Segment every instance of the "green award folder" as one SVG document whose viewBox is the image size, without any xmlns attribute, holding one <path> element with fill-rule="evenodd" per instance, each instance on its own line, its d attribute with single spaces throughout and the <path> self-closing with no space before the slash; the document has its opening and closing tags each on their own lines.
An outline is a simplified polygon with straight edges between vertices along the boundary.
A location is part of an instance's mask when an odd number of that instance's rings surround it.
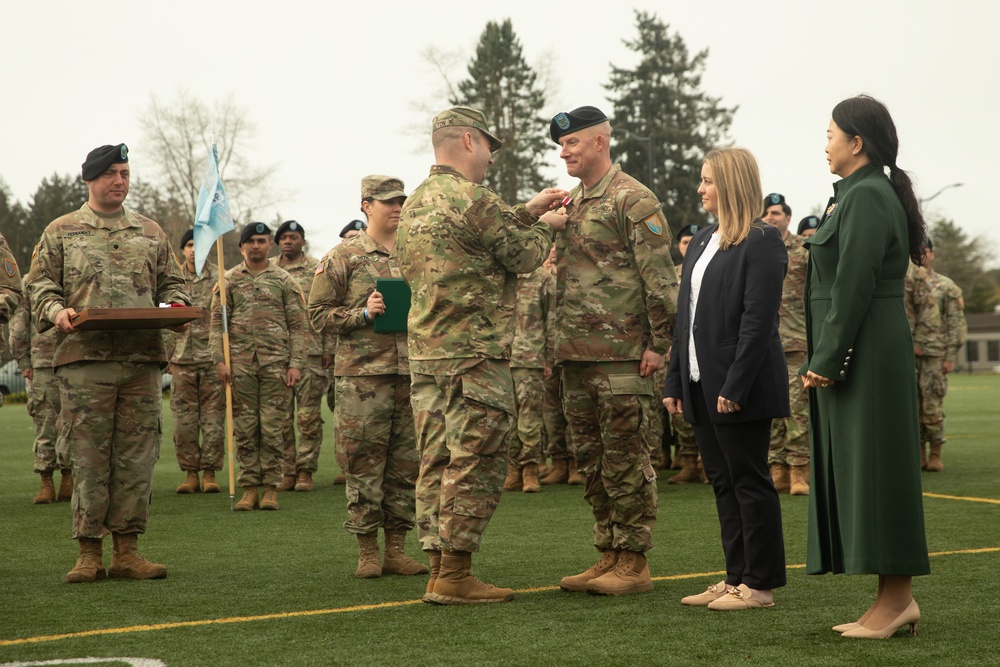
<svg viewBox="0 0 1000 667">
<path fill-rule="evenodd" d="M 384 333 L 403 332 L 407 331 L 407 318 L 410 306 L 411 292 L 407 283 L 401 278 L 379 278 L 376 282 L 376 288 L 383 296 L 386 312 L 374 319 L 374 331 L 378 333 Z"/>
</svg>

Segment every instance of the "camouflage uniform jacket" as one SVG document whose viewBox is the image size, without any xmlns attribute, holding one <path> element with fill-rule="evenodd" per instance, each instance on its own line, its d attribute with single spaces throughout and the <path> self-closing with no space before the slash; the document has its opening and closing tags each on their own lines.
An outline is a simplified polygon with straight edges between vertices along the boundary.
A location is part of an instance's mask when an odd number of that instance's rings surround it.
<svg viewBox="0 0 1000 667">
<path fill-rule="evenodd" d="M 782 286 L 782 300 L 779 310 L 779 334 L 785 352 L 807 352 L 804 293 L 807 274 L 808 252 L 804 244 L 805 238 L 789 233 L 784 241 L 788 256 L 787 272 Z"/>
<path fill-rule="evenodd" d="M 445 359 L 509 359 L 512 340 L 516 292 L 516 273 L 533 272 L 546 258 L 552 239 L 551 229 L 528 212 L 522 204 L 510 208 L 492 190 L 470 181 L 449 165 L 434 165 L 430 174 L 407 199 L 403 207 L 396 247 L 400 270 L 413 292 L 408 322 L 411 371 L 419 372 L 418 361 Z"/>
<path fill-rule="evenodd" d="M 302 297 L 296 282 L 286 271 L 269 263 L 262 271 L 254 276 L 243 262 L 225 273 L 226 299 L 232 365 L 250 364 L 255 357 L 260 365 L 282 362 L 290 368 L 303 369 L 304 355 L 304 333 L 307 325 Z M 223 363 L 221 299 L 216 293 L 212 303 L 209 349 L 214 363 Z"/>
<path fill-rule="evenodd" d="M 377 278 L 401 277 L 396 256 L 362 230 L 358 235 L 337 245 L 324 256 L 316 270 L 309 302 L 309 314 L 313 327 L 319 332 L 336 334 L 336 345 L 334 375 L 338 377 L 398 374 L 409 375 L 406 332 L 376 333 L 372 323 L 365 320 L 364 313 L 368 298 L 375 289 Z"/>
<path fill-rule="evenodd" d="M 293 261 L 285 261 L 282 255 L 269 259 L 271 263 L 287 271 L 297 283 L 303 296 L 304 302 L 308 303 L 314 277 L 318 270 L 320 260 L 302 253 L 298 259 Z M 305 345 L 305 354 L 311 356 L 317 356 L 333 351 L 334 341 L 320 334 L 310 325 L 308 325 L 308 314 L 307 321 Z"/>
<path fill-rule="evenodd" d="M 171 364 L 192 364 L 209 363 L 213 360 L 208 350 L 209 332 L 213 293 L 218 283 L 218 267 L 206 261 L 200 278 L 196 272 L 188 271 L 187 265 L 183 264 L 181 270 L 193 305 L 203 309 L 201 318 L 192 322 L 180 333 L 175 335 L 175 347 L 171 357 Z"/>
<path fill-rule="evenodd" d="M 962 290 L 956 283 L 946 276 L 929 270 L 928 273 L 930 278 L 934 296 L 941 316 L 942 330 L 942 337 L 946 348 L 945 357 L 950 360 L 954 359 L 965 342 L 967 335 L 967 324 L 964 312 L 964 302 Z"/>
<path fill-rule="evenodd" d="M 51 328 L 42 333 L 38 333 L 34 328 L 31 317 L 30 298 L 25 298 L 21 303 L 10 322 L 10 351 L 13 358 L 17 360 L 20 371 L 36 368 L 52 368 L 56 343 L 56 328 Z"/>
<path fill-rule="evenodd" d="M 37 331 L 45 331 L 53 326 L 57 315 L 63 308 L 74 308 L 78 313 L 87 308 L 157 307 L 159 303 L 190 304 L 183 277 L 166 235 L 156 222 L 124 208 L 121 217 L 110 221 L 100 217 L 85 203 L 79 210 L 60 217 L 48 225 L 37 248 L 28 279 L 33 318 Z M 80 361 L 158 362 L 165 365 L 167 358 L 161 330 L 102 330 L 80 331 L 68 335 L 58 333 L 53 367 Z"/>
<path fill-rule="evenodd" d="M 664 355 L 670 345 L 676 308 L 674 297 L 677 281 L 670 253 L 669 229 L 658 200 L 648 189 L 615 165 L 591 190 L 585 190 L 581 183 L 573 189 L 566 229 L 556 234 L 557 258 L 556 298 L 558 327 L 556 332 L 555 353 L 556 361 L 616 361 L 639 360 L 647 348 Z"/>
<path fill-rule="evenodd" d="M 546 342 L 548 335 L 550 296 L 552 292 L 554 279 L 548 267 L 542 266 L 531 273 L 519 274 L 515 316 L 515 328 L 510 361 L 511 367 L 540 369 L 552 366 L 548 358 Z"/>
<path fill-rule="evenodd" d="M 0 233 L 0 324 L 8 322 L 21 300 L 22 294 L 22 282 L 17 263 L 4 237 Z"/>
<path fill-rule="evenodd" d="M 904 278 L 904 303 L 913 341 L 914 347 L 920 351 L 923 356 L 942 357 L 945 353 L 944 339 L 941 334 L 942 328 L 940 311 L 933 295 L 933 290 L 927 270 L 910 262 Z"/>
</svg>

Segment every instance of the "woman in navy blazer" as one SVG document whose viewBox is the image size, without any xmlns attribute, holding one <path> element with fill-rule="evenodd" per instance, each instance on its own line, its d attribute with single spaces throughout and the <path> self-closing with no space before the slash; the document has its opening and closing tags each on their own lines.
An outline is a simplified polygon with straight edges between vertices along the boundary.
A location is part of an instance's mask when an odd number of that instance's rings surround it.
<svg viewBox="0 0 1000 667">
<path fill-rule="evenodd" d="M 722 611 L 774 606 L 772 590 L 786 584 L 780 503 L 769 473 L 767 457 L 772 419 L 790 415 L 785 357 L 778 332 L 778 313 L 788 256 L 778 230 L 760 221 L 762 194 L 757 164 L 751 152 L 737 147 L 711 151 L 704 160 L 699 191 L 704 209 L 719 220 L 696 234 L 690 244 L 682 272 L 676 322 L 663 403 L 671 414 L 681 413 L 691 423 L 706 472 L 715 493 L 727 573 L 725 580 L 709 587 L 704 593 L 684 597 L 681 602 Z"/>
</svg>

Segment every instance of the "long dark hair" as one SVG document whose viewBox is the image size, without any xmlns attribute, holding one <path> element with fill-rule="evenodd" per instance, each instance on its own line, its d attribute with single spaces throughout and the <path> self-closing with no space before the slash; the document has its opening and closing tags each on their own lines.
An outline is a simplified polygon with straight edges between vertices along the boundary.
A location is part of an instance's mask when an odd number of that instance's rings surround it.
<svg viewBox="0 0 1000 667">
<path fill-rule="evenodd" d="M 889 167 L 889 179 L 906 213 L 909 236 L 909 255 L 916 264 L 923 264 L 923 247 L 926 236 L 926 226 L 908 174 L 896 166 L 899 144 L 895 125 L 885 105 L 870 96 L 861 95 L 842 101 L 833 108 L 832 117 L 837 126 L 848 136 L 859 136 L 863 139 L 862 149 L 872 164 L 882 168 Z"/>
</svg>

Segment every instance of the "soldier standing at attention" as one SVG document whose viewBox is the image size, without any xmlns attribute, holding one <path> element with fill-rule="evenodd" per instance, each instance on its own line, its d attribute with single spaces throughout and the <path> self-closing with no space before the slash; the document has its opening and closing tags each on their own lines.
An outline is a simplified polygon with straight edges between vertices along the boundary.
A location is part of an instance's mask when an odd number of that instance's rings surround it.
<svg viewBox="0 0 1000 667">
<path fill-rule="evenodd" d="M 180 244 L 184 260 L 181 270 L 193 305 L 203 308 L 201 319 L 192 322 L 177 338 L 169 369 L 172 377 L 170 403 L 175 425 L 174 434 L 175 452 L 180 469 L 186 472 L 186 480 L 175 489 L 177 494 L 205 493 L 217 493 L 221 490 L 215 479 L 215 473 L 223 467 L 226 412 L 224 390 L 218 379 L 208 346 L 213 290 L 218 283 L 218 267 L 206 261 L 200 278 L 196 272 L 193 230 L 189 228 L 182 237 Z M 199 471 L 203 471 L 203 479 L 199 480 Z"/>
<path fill-rule="evenodd" d="M 507 433 L 514 425 L 514 393 L 509 364 L 516 290 L 516 273 L 530 273 L 543 263 L 552 240 L 550 225 L 538 220 L 567 194 L 557 189 L 545 189 L 526 204 L 510 208 L 494 192 L 480 184 L 502 143 L 488 131 L 485 116 L 478 110 L 458 106 L 436 115 L 432 122 L 432 141 L 436 162 L 426 180 L 409 196 L 402 210 L 397 249 L 400 270 L 413 292 L 408 321 L 408 336 L 414 417 L 421 463 L 416 492 L 418 533 L 432 566 L 424 600 L 440 604 L 503 602 L 513 599 L 513 590 L 486 585 L 470 573 L 472 552 L 479 551 L 482 535 L 498 504 L 505 475 Z"/>
<path fill-rule="evenodd" d="M 311 476 L 316 472 L 323 436 L 321 405 L 329 380 L 328 369 L 334 358 L 324 338 L 307 323 L 305 337 L 305 363 L 300 381 L 293 388 L 293 408 L 284 430 L 284 455 L 282 491 L 309 492 L 315 487 Z M 305 245 L 304 228 L 296 220 L 284 221 L 277 229 L 274 240 L 281 253 L 269 261 L 285 270 L 295 279 L 306 302 L 320 261 L 302 252 Z M 296 448 L 294 421 L 296 411 L 299 440 Z"/>
<path fill-rule="evenodd" d="M 917 378 L 918 400 L 918 419 L 920 423 L 920 435 L 921 469 L 926 471 L 928 466 L 927 453 L 924 445 L 927 441 L 924 420 L 925 408 L 923 387 L 931 382 L 935 369 L 943 367 L 945 350 L 941 333 L 943 329 L 942 317 L 938 302 L 935 298 L 933 281 L 926 267 L 910 261 L 904 279 L 904 305 L 913 343 Z"/>
<path fill-rule="evenodd" d="M 406 331 L 375 333 L 374 321 L 386 311 L 383 296 L 376 288 L 378 278 L 401 278 L 395 250 L 401 208 L 406 197 L 402 180 L 390 176 L 372 175 L 364 177 L 361 184 L 361 205 L 369 223 L 366 229 L 327 252 L 316 271 L 309 306 L 310 317 L 316 331 L 336 333 L 337 346 L 334 376 L 336 402 L 334 412 L 337 460 L 347 477 L 348 518 L 344 525 L 346 532 L 357 536 L 359 545 L 357 578 L 374 578 L 384 574 L 416 575 L 428 573 L 428 568 L 405 555 L 405 535 L 414 528 L 416 482 L 420 459 L 416 445 L 410 389 Z M 378 530 L 381 526 L 385 535 L 385 559 L 379 564 Z"/>
<path fill-rule="evenodd" d="M 34 322 L 39 332 L 54 326 L 58 332 L 53 364 L 60 386 L 62 428 L 73 465 L 73 538 L 79 542 L 79 559 L 64 579 L 69 583 L 93 582 L 106 576 L 141 579 L 164 578 L 168 572 L 163 565 L 148 562 L 137 550 L 137 536 L 146 530 L 154 467 L 160 451 L 162 398 L 161 375 L 168 362 L 161 330 L 78 330 L 71 319 L 85 308 L 155 307 L 160 303 L 191 304 L 168 238 L 158 224 L 122 206 L 129 191 L 130 175 L 126 145 L 102 146 L 90 152 L 82 166 L 82 177 L 88 186 L 89 200 L 78 210 L 56 219 L 44 231 L 27 281 Z M 110 531 L 114 547 L 108 573 L 102 563 L 102 540 Z"/>
<path fill-rule="evenodd" d="M 921 457 L 923 470 L 931 472 L 943 472 L 942 449 L 946 441 L 945 428 L 944 398 L 947 392 L 947 375 L 954 370 L 954 361 L 966 338 L 967 331 L 962 290 L 950 278 L 934 271 L 933 264 L 935 257 L 933 242 L 928 236 L 923 257 L 927 280 L 940 320 L 940 326 L 917 360 L 920 402 Z M 924 450 L 924 444 L 929 445 L 929 457 Z"/>
<path fill-rule="evenodd" d="M 771 440 L 768 458 L 772 480 L 777 492 L 793 495 L 809 495 L 809 448 L 808 431 L 809 413 L 808 394 L 797 372 L 807 360 L 804 295 L 807 272 L 808 253 L 804 244 L 805 238 L 789 233 L 792 212 L 783 195 L 773 192 L 765 197 L 762 220 L 780 231 L 788 256 L 787 270 L 782 287 L 782 299 L 779 311 L 779 334 L 785 354 L 788 372 L 791 412 L 790 417 L 772 420 Z"/>
<path fill-rule="evenodd" d="M 569 175 L 582 181 L 572 190 L 565 230 L 557 234 L 557 329 L 554 355 L 562 369 L 564 406 L 577 463 L 587 480 L 585 495 L 593 510 L 595 546 L 602 555 L 598 563 L 577 575 L 564 577 L 559 584 L 565 590 L 617 595 L 653 590 L 645 554 L 652 546 L 651 535 L 658 509 L 656 475 L 651 463 L 648 420 L 664 388 L 654 386 L 652 376 L 662 365 L 671 341 L 677 284 L 670 253 L 668 226 L 655 195 L 610 160 L 611 125 L 606 115 L 596 107 L 587 106 L 556 115 L 550 124 L 550 136 L 558 144 Z"/>
<path fill-rule="evenodd" d="M 263 485 L 264 489 L 258 508 L 264 510 L 278 510 L 277 488 L 281 481 L 284 425 L 291 413 L 292 389 L 299 380 L 304 359 L 305 310 L 301 294 L 295 281 L 287 272 L 268 261 L 268 255 L 273 245 L 270 228 L 262 222 L 251 222 L 240 233 L 240 249 L 245 261 L 226 272 L 226 298 L 232 369 L 224 363 L 222 336 L 223 332 L 221 302 L 218 293 L 213 299 L 209 346 L 219 380 L 233 386 L 234 436 L 240 468 L 238 483 L 243 489 L 243 496 L 233 509 L 248 512 L 258 507 L 258 487 Z"/>
<path fill-rule="evenodd" d="M 52 364 L 56 343 L 57 333 L 53 327 L 39 334 L 32 323 L 30 298 L 26 295 L 10 322 L 10 351 L 23 375 L 29 381 L 27 411 L 33 419 L 35 428 L 34 451 L 34 469 L 41 477 L 41 489 L 33 500 L 34 505 L 71 500 L 73 486 L 71 461 L 63 439 L 59 438 L 58 418 L 60 413 L 59 386 Z M 57 494 L 54 486 L 53 477 L 55 469 L 61 470 L 61 483 Z"/>
<path fill-rule="evenodd" d="M 4 237 L 0 233 L 0 325 L 5 324 L 9 321 L 21 300 L 22 294 L 22 280 L 17 263 Z M 6 341 L 0 339 L 0 350 Z"/>
</svg>

